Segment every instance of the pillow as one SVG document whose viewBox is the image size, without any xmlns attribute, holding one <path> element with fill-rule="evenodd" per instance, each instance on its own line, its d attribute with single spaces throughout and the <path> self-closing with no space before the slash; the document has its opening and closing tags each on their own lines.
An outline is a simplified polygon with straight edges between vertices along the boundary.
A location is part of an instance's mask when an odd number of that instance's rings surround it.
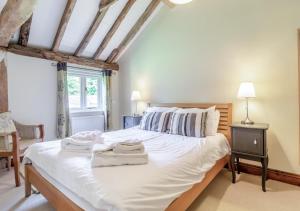
<svg viewBox="0 0 300 211">
<path fill-rule="evenodd" d="M 6 112 L 4 113 L 0 113 L 0 134 L 9 134 L 16 131 L 16 129 L 13 121 L 11 117 L 11 113 L 10 112 Z M 0 151 L 5 151 L 10 150 L 9 146 L 12 141 L 12 140 L 11 136 L 0 136 Z"/>
<path fill-rule="evenodd" d="M 174 112 L 172 116 L 170 129 L 170 133 L 173 134 L 187 136 L 192 137 L 196 137 L 201 138 L 206 136 L 205 132 L 206 128 L 206 123 L 208 112 L 206 111 L 207 112 L 187 113 L 180 113 Z"/>
<path fill-rule="evenodd" d="M 176 110 L 176 113 L 201 113 L 206 111 L 208 112 L 206 126 L 206 130 L 205 132 L 206 136 L 212 136 L 216 135 L 219 123 L 220 116 L 220 112 L 217 110 L 215 110 L 215 107 L 217 106 L 213 106 L 206 109 L 194 108 L 184 109 L 180 109 Z"/>
<path fill-rule="evenodd" d="M 168 131 L 170 120 L 171 117 L 173 113 L 171 112 L 148 112 L 144 114 L 140 124 L 140 129 L 153 131 L 160 132 L 164 132 Z"/>
<path fill-rule="evenodd" d="M 177 110 L 179 108 L 175 107 L 148 107 L 145 112 L 147 113 L 148 112 L 173 112 Z"/>
<path fill-rule="evenodd" d="M 3 112 L 5 113 L 0 113 L 0 134 L 3 133 L 1 134 L 5 133 L 9 133 L 8 134 L 16 131 L 16 128 L 12 119 L 11 114 L 10 112 Z"/>
<path fill-rule="evenodd" d="M 212 136 L 216 135 L 216 134 L 218 130 L 219 123 L 220 117 L 220 112 L 219 110 L 215 110 L 213 113 L 208 112 L 208 116 L 206 124 L 206 135 L 208 136 Z"/>
</svg>

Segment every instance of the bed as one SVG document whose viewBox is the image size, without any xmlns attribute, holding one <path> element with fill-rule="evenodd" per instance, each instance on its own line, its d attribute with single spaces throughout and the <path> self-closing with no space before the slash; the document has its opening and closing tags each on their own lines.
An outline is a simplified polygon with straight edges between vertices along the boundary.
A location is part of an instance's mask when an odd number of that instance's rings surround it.
<svg viewBox="0 0 300 211">
<path fill-rule="evenodd" d="M 191 108 L 206 108 L 215 105 L 221 114 L 218 133 L 215 137 L 208 137 L 202 139 L 145 131 L 136 128 L 106 133 L 105 136 L 115 138 L 132 137 L 130 138 L 142 137 L 146 148 L 149 153 L 149 164 L 137 166 L 127 166 L 90 169 L 88 155 L 76 155 L 59 152 L 59 141 L 55 141 L 44 144 L 37 144 L 29 151 L 28 156 L 32 162 L 25 165 L 25 194 L 27 198 L 31 193 L 31 184 L 40 191 L 57 210 L 156 210 L 179 211 L 186 210 L 192 203 L 229 161 L 228 157 L 229 149 L 227 141 L 231 140 L 230 128 L 232 112 L 232 104 L 152 104 L 152 106 Z"/>
</svg>

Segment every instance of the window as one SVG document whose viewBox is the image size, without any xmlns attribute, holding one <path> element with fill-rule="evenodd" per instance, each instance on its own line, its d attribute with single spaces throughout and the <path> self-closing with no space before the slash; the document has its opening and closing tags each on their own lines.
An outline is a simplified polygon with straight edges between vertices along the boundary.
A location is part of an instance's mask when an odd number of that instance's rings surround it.
<svg viewBox="0 0 300 211">
<path fill-rule="evenodd" d="M 76 111 L 76 110 L 81 111 L 94 109 L 95 110 L 101 110 L 102 106 L 101 100 L 102 96 L 101 89 L 101 74 L 95 71 L 82 71 L 72 68 L 68 73 L 68 82 L 69 102 L 69 106 L 71 110 Z"/>
</svg>

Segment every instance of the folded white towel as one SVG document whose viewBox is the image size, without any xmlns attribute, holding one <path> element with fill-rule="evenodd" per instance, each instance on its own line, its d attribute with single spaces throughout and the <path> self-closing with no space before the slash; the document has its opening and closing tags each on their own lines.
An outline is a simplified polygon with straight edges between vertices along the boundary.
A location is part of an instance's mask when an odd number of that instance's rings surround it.
<svg viewBox="0 0 300 211">
<path fill-rule="evenodd" d="M 106 167 L 111 166 L 130 165 L 138 165 L 147 164 L 148 162 L 148 156 L 146 153 L 138 154 L 116 154 L 112 150 L 97 154 L 93 154 L 91 162 L 91 166 L 94 167 Z"/>
<path fill-rule="evenodd" d="M 136 141 L 138 142 L 121 142 L 116 144 L 113 150 L 115 153 L 122 154 L 140 154 L 144 153 L 144 146 L 142 142 L 140 141 Z"/>
<path fill-rule="evenodd" d="M 80 132 L 75 134 L 68 138 L 63 139 L 61 142 L 61 148 L 66 151 L 83 152 L 90 152 L 92 149 L 94 144 L 99 143 L 103 143 L 103 138 L 101 137 L 102 133 L 101 131 L 83 131 L 85 132 Z"/>
<path fill-rule="evenodd" d="M 85 141 L 94 141 L 98 143 L 103 143 L 102 132 L 97 130 L 93 131 L 87 131 L 79 132 L 71 136 L 70 138 L 72 138 L 76 140 Z"/>
<path fill-rule="evenodd" d="M 61 146 L 62 150 L 70 151 L 74 151 L 82 152 L 80 151 L 87 152 L 85 151 L 89 152 L 91 151 L 94 144 L 94 142 L 92 141 L 79 141 L 72 138 L 66 138 L 61 141 Z"/>
</svg>

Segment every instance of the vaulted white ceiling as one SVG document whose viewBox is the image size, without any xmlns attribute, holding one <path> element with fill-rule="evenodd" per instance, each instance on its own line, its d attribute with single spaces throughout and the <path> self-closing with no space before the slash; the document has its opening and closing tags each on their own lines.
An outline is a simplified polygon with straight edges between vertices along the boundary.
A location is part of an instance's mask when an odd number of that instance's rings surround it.
<svg viewBox="0 0 300 211">
<path fill-rule="evenodd" d="M 33 12 L 33 16 L 28 43 L 28 46 L 33 47 L 39 47 L 48 49 L 52 49 L 53 42 L 67 2 L 67 0 L 39 0 Z M 59 51 L 70 54 L 74 54 L 75 51 L 84 37 L 93 21 L 99 8 L 100 0 L 77 0 L 76 4 L 72 13 L 71 17 L 60 45 Z M 130 10 L 118 29 L 101 55 L 99 59 L 106 60 L 111 53 L 122 41 L 145 10 L 151 1 L 152 0 L 137 0 Z M 127 2 L 127 0 L 119 0 L 110 7 L 99 27 L 86 48 L 81 56 L 91 58 L 116 19 Z M 162 7 L 163 3 L 160 4 L 143 27 L 144 28 L 158 11 Z M 16 32 L 11 41 L 13 43 L 17 42 L 19 36 L 19 32 Z M 0 0 L 0 11 L 1 11 L 6 2 L 5 0 Z"/>
</svg>

